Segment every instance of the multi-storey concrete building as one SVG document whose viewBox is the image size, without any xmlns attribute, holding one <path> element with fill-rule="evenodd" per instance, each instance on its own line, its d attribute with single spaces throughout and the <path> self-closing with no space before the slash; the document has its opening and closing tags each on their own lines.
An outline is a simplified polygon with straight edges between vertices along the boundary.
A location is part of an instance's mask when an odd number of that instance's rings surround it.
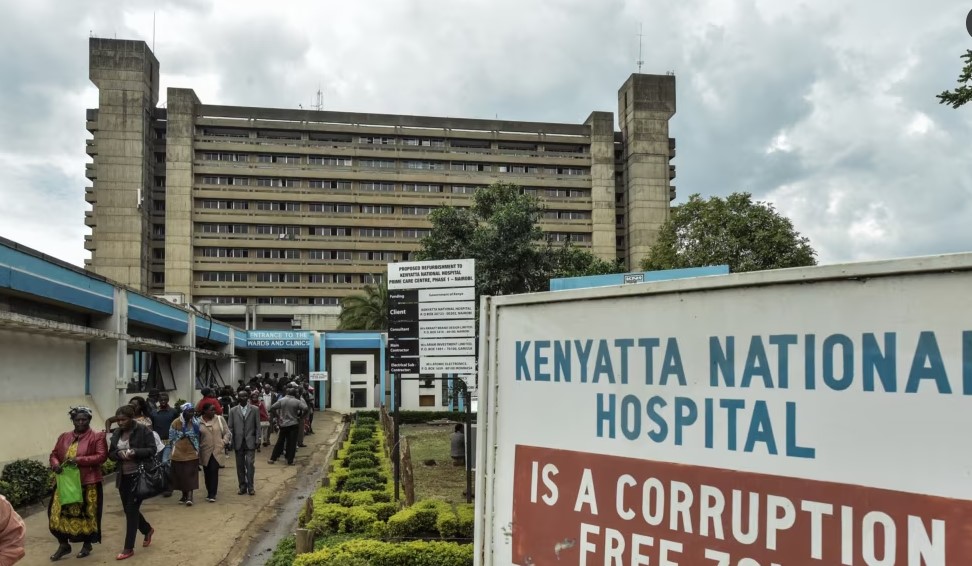
<svg viewBox="0 0 972 566">
<path fill-rule="evenodd" d="M 158 108 L 159 63 L 145 42 L 92 38 L 89 43 L 90 77 L 99 90 L 99 108 L 87 111 L 89 178 L 86 247 L 92 254 L 87 266 L 95 272 L 148 293 L 172 295 L 187 303 L 209 303 L 222 318 L 251 327 L 290 323 L 293 317 L 304 318 L 303 327 L 325 329 L 333 324 L 340 298 L 381 276 L 388 262 L 408 260 L 431 228 L 426 216 L 438 206 L 467 206 L 476 190 L 495 182 L 516 183 L 547 206 L 542 227 L 551 239 L 584 246 L 603 259 L 622 258 L 629 267 L 636 266 L 651 246 L 674 198 L 674 139 L 669 137 L 669 121 L 675 111 L 675 77 L 632 74 L 618 92 L 620 131 L 616 131 L 614 113 L 594 111 L 582 124 L 527 122 L 206 105 L 190 89 L 168 88 L 165 107 Z"/>
</svg>

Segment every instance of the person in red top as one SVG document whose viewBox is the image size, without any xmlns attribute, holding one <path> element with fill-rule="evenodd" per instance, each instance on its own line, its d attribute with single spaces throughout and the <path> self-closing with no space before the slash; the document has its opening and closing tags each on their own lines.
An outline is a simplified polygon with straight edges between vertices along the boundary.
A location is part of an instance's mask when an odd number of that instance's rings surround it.
<svg viewBox="0 0 972 566">
<path fill-rule="evenodd" d="M 59 541 L 59 547 L 50 558 L 53 562 L 71 553 L 71 542 L 82 542 L 82 548 L 76 557 L 83 558 L 91 554 L 93 543 L 100 543 L 103 506 L 103 493 L 101 465 L 107 460 L 107 444 L 104 432 L 96 432 L 90 428 L 92 410 L 81 406 L 71 408 L 69 414 L 74 426 L 72 430 L 60 435 L 49 457 L 49 464 L 55 474 L 60 474 L 64 468 L 73 467 L 79 468 L 82 491 L 82 502 L 63 505 L 57 489 L 53 491 L 48 510 L 50 532 Z"/>
<path fill-rule="evenodd" d="M 265 437 L 264 431 L 269 429 L 269 415 L 261 394 L 259 390 L 255 390 L 251 393 L 250 398 L 251 404 L 259 407 L 259 414 L 261 430 L 261 439 Z M 261 451 L 260 442 L 257 445 L 257 452 Z"/>
<path fill-rule="evenodd" d="M 222 404 L 220 403 L 213 390 L 207 387 L 201 390 L 203 397 L 199 402 L 198 400 L 195 410 L 196 414 L 203 415 L 203 405 L 211 403 L 213 404 L 217 415 L 223 415 L 223 411 Z"/>
</svg>

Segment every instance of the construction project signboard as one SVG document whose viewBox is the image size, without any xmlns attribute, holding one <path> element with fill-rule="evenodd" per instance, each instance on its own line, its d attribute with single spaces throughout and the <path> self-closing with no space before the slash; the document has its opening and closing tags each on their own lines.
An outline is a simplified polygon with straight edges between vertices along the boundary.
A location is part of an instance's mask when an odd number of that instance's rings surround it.
<svg viewBox="0 0 972 566">
<path fill-rule="evenodd" d="M 740 566 L 869 565 L 947 566 L 972 563 L 972 409 L 972 253 L 875 263 L 820 267 L 485 299 L 481 311 L 482 326 L 475 564 L 485 566 L 542 564 Z"/>
</svg>

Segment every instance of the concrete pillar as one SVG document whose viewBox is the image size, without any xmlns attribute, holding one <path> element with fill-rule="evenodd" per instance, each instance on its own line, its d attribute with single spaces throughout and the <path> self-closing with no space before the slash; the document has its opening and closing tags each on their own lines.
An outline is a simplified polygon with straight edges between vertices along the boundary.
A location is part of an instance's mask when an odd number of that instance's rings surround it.
<svg viewBox="0 0 972 566">
<path fill-rule="evenodd" d="M 614 115 L 609 112 L 593 112 L 584 123 L 591 128 L 591 173 L 592 221 L 592 253 L 601 259 L 613 262 L 617 257 L 617 233 L 616 226 L 614 136 Z"/>
<path fill-rule="evenodd" d="M 192 351 L 182 351 L 172 353 L 171 358 L 172 369 L 176 384 L 176 391 L 170 393 L 170 397 L 177 399 L 181 398 L 194 403 L 201 397 L 196 386 L 196 354 Z M 195 347 L 195 314 L 189 314 L 188 332 L 184 335 L 176 338 L 176 343 L 183 346 Z"/>
<path fill-rule="evenodd" d="M 150 284 L 151 188 L 154 176 L 154 123 L 153 112 L 158 102 L 159 64 L 145 42 L 138 41 L 89 38 L 89 77 L 99 90 L 97 126 L 94 136 L 97 154 L 87 176 L 93 181 L 94 196 L 90 268 L 94 272 L 144 292 Z"/>
<path fill-rule="evenodd" d="M 118 407 L 126 402 L 125 396 L 129 374 L 125 373 L 128 366 L 128 344 L 126 340 L 97 340 L 91 342 L 89 358 L 90 370 L 90 394 L 99 412 L 107 417 L 113 415 Z M 92 318 L 92 327 L 124 335 L 127 335 L 127 290 L 120 288 L 114 288 L 114 311 L 111 316 Z"/>
<path fill-rule="evenodd" d="M 191 89 L 169 88 L 167 92 L 166 175 L 165 293 L 182 293 L 188 303 L 194 302 L 192 294 L 192 189 L 194 181 L 193 168 L 194 153 L 193 142 L 196 108 L 201 103 Z"/>
<path fill-rule="evenodd" d="M 655 242 L 662 224 L 669 218 L 670 187 L 669 170 L 669 121 L 675 112 L 675 77 L 670 75 L 654 75 L 632 74 L 619 91 L 619 120 L 624 141 L 626 216 L 626 261 L 629 270 L 636 270 Z"/>
</svg>

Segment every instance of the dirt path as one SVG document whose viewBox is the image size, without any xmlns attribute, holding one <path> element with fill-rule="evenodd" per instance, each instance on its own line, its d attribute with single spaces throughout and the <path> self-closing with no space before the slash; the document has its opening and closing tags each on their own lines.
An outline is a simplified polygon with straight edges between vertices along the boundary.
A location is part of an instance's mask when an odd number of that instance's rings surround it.
<svg viewBox="0 0 972 566">
<path fill-rule="evenodd" d="M 178 503 L 178 497 L 166 498 L 157 497 L 143 504 L 142 512 L 156 530 L 152 546 L 146 549 L 141 548 L 141 534 L 137 539 L 135 556 L 125 563 L 154 566 L 168 566 L 191 563 L 201 566 L 234 566 L 247 558 L 251 545 L 263 537 L 281 509 L 289 509 L 292 490 L 300 476 L 317 475 L 330 447 L 336 440 L 342 418 L 338 413 L 324 412 L 314 415 L 315 434 L 304 438 L 308 448 L 298 449 L 295 466 L 287 466 L 282 457 L 274 466 L 267 463 L 271 447 L 264 447 L 256 459 L 256 496 L 237 495 L 235 463 L 231 453 L 224 461 L 225 468 L 220 471 L 220 485 L 216 503 L 206 503 L 204 490 L 195 492 L 194 506 L 188 508 Z M 103 541 L 88 558 L 79 560 L 70 554 L 58 563 L 94 565 L 118 564 L 114 557 L 122 549 L 124 536 L 124 516 L 116 489 L 110 481 L 105 487 L 105 504 L 103 522 Z M 28 532 L 27 555 L 17 566 L 50 565 L 49 555 L 56 549 L 57 543 L 48 530 L 46 512 L 40 512 L 26 518 Z M 80 544 L 73 544 L 74 553 L 80 550 Z M 200 487 L 204 483 L 200 473 Z"/>
</svg>

